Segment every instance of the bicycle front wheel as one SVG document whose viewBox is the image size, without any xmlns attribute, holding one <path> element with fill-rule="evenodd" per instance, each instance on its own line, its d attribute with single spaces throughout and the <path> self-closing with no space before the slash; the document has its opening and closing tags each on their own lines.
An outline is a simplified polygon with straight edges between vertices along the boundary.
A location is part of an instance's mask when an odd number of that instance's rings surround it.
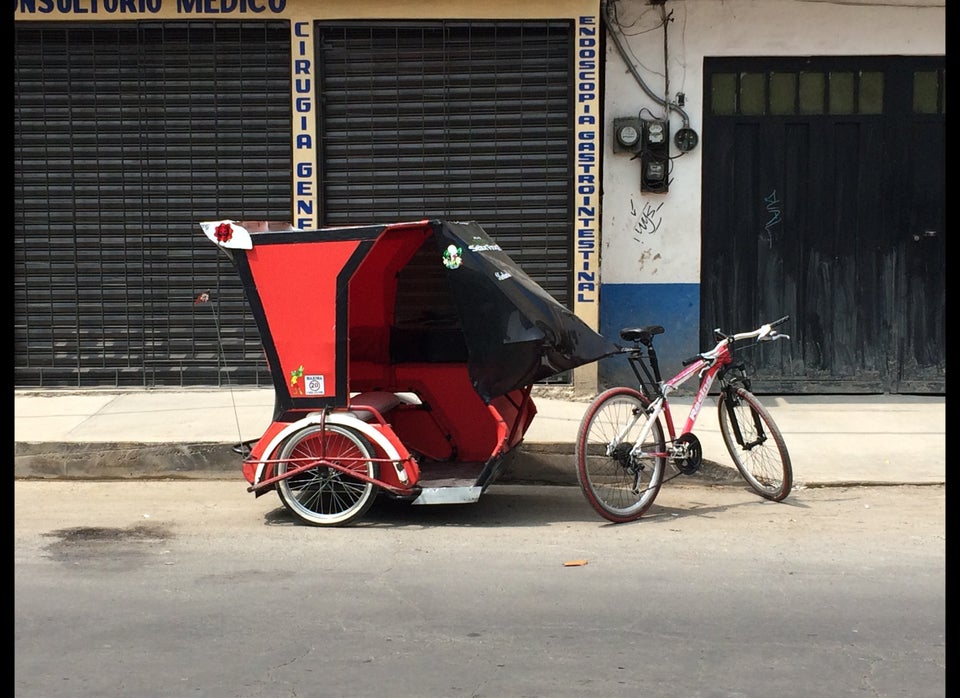
<svg viewBox="0 0 960 698">
<path fill-rule="evenodd" d="M 364 436 L 344 426 L 328 423 L 325 427 L 318 425 L 309 426 L 291 436 L 281 451 L 276 471 L 280 476 L 292 469 L 315 462 L 315 467 L 311 467 L 277 482 L 277 491 L 284 506 L 302 522 L 317 526 L 342 526 L 362 516 L 373 504 L 378 488 L 371 483 L 324 464 L 325 461 L 340 465 L 371 478 L 377 477 L 377 465 L 372 460 L 374 449 Z"/>
<path fill-rule="evenodd" d="M 753 490 L 762 497 L 775 501 L 781 501 L 790 494 L 793 480 L 791 461 L 782 434 L 767 410 L 752 393 L 742 388 L 735 387 L 720 391 L 718 402 L 720 430 L 727 448 L 739 472 Z"/>
<path fill-rule="evenodd" d="M 581 422 L 576 443 L 576 454 L 578 482 L 588 502 L 601 516 L 615 523 L 629 522 L 640 518 L 651 506 L 661 488 L 666 463 L 664 434 L 659 420 L 651 421 L 646 410 L 650 401 L 639 391 L 625 387 L 615 387 L 597 396 L 588 408 Z M 641 433 L 650 422 L 650 427 L 638 453 L 632 453 Z"/>
</svg>

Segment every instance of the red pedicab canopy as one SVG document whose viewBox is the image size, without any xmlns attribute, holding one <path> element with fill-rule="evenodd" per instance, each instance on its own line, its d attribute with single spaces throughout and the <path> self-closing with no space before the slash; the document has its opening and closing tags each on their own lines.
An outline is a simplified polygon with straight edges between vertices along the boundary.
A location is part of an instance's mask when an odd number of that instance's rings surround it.
<svg viewBox="0 0 960 698">
<path fill-rule="evenodd" d="M 218 221 L 200 224 L 209 239 L 228 252 L 237 267 L 256 318 L 278 392 L 291 389 L 289 375 L 313 387 L 304 397 L 314 396 L 324 405 L 332 395 L 342 403 L 346 395 L 348 353 L 383 363 L 465 360 L 474 388 L 485 402 L 617 352 L 617 346 L 599 335 L 527 275 L 476 222 L 425 220 L 411 223 L 304 230 L 276 222 Z"/>
</svg>

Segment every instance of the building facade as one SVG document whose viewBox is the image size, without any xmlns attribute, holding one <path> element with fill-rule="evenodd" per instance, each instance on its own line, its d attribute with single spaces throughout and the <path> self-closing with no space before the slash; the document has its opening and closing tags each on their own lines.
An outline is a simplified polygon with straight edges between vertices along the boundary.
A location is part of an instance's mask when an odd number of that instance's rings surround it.
<svg viewBox="0 0 960 698">
<path fill-rule="evenodd" d="M 945 4 L 721 0 L 390 3 L 292 0 L 18 0 L 15 13 L 15 385 L 20 388 L 224 385 L 271 385 L 257 333 L 232 266 L 199 233 L 203 220 L 287 220 L 305 228 L 439 218 L 477 220 L 542 287 L 609 338 L 626 325 L 662 324 L 665 372 L 709 341 L 713 327 L 736 331 L 790 313 L 793 339 L 786 348 L 754 358 L 760 387 L 772 392 L 943 392 Z M 626 378 L 624 367 L 611 358 L 559 378 L 584 394 Z M 307 313 L 311 299 L 291 299 Z"/>
</svg>

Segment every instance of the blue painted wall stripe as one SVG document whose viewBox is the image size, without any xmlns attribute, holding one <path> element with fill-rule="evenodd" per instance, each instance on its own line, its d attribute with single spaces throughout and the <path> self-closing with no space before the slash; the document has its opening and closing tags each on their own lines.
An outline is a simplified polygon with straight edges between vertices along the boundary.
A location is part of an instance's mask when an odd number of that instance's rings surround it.
<svg viewBox="0 0 960 698">
<path fill-rule="evenodd" d="M 700 283 L 670 283 L 666 284 L 602 284 L 600 291 L 599 332 L 613 342 L 622 343 L 618 334 L 622 328 L 659 324 L 665 328 L 665 333 L 657 337 L 654 343 L 664 378 L 673 375 L 682 368 L 681 362 L 700 351 L 699 341 Z M 620 355 L 601 360 L 597 369 L 600 390 L 615 385 L 634 385 L 635 380 L 626 359 Z M 680 394 L 690 394 L 695 386 L 688 384 Z"/>
</svg>

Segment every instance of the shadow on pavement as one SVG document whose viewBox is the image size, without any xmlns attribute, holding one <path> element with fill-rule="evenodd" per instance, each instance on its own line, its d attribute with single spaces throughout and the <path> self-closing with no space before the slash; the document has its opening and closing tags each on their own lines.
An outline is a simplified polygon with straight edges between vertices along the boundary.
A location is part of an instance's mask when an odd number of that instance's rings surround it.
<svg viewBox="0 0 960 698">
<path fill-rule="evenodd" d="M 591 508 L 578 487 L 569 486 L 493 485 L 476 502 L 465 504 L 415 505 L 381 496 L 365 515 L 347 526 L 351 528 L 387 527 L 410 528 L 461 527 L 465 528 L 530 527 L 548 526 L 560 523 L 595 523 L 599 526 L 623 526 L 631 524 L 614 524 L 605 520 Z M 666 484 L 650 509 L 636 524 L 659 525 L 687 517 L 708 517 L 758 503 L 803 508 L 807 506 L 791 496 L 779 504 L 767 502 L 746 488 L 734 485 L 670 487 Z M 279 503 L 264 515 L 265 523 L 271 526 L 308 526 L 300 522 Z"/>
</svg>

